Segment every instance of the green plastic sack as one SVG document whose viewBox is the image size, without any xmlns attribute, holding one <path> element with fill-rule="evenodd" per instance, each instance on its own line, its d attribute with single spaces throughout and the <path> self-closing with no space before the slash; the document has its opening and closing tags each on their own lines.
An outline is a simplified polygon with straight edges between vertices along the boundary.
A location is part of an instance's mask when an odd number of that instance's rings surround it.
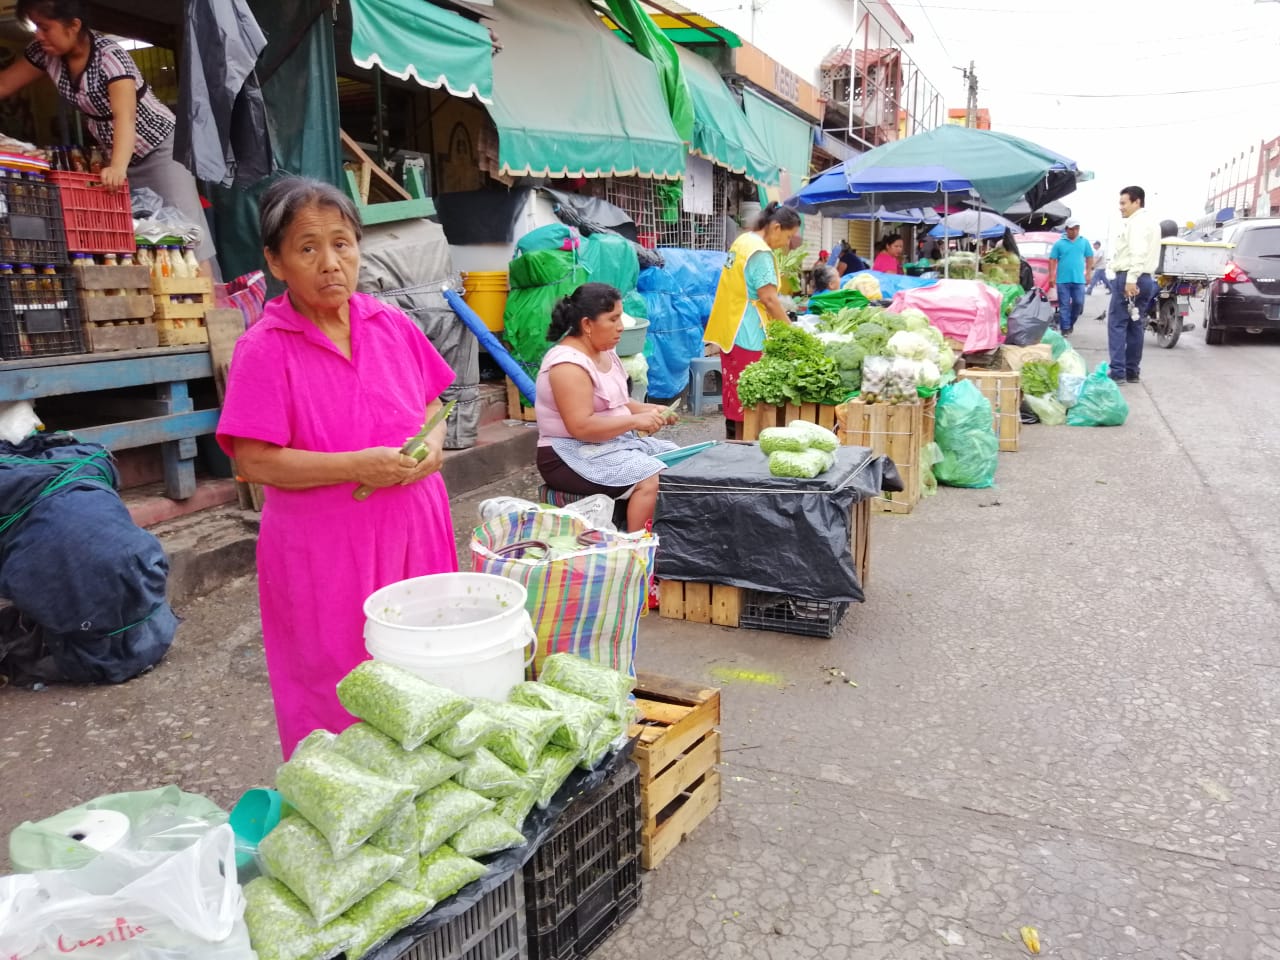
<svg viewBox="0 0 1280 960">
<path fill-rule="evenodd" d="M 585 698 L 558 689 L 542 682 L 524 682 L 514 687 L 509 697 L 513 703 L 554 712 L 560 715 L 563 721 L 556 729 L 549 742 L 571 750 L 585 751 L 597 729 L 608 717 L 608 711 L 602 706 Z M 537 762 L 536 754 L 530 763 L 526 764 L 526 770 L 532 769 Z"/>
<path fill-rule="evenodd" d="M 348 759 L 388 779 L 413 785 L 419 793 L 430 789 L 451 778 L 462 768 L 461 762 L 430 745 L 425 744 L 407 752 L 395 741 L 366 723 L 357 723 L 343 731 L 334 742 L 334 749 Z"/>
<path fill-rule="evenodd" d="M 589 274 L 592 281 L 611 285 L 625 294 L 636 289 L 639 275 L 639 262 L 633 243 L 620 235 L 598 232 L 584 239 L 581 257 L 582 264 Z"/>
<path fill-rule="evenodd" d="M 523 845 L 526 841 L 523 834 L 495 811 L 483 814 L 474 820 L 448 840 L 448 844 L 461 855 L 474 858 L 486 856 Z"/>
<path fill-rule="evenodd" d="M 346 960 L 360 960 L 400 931 L 428 913 L 436 905 L 416 890 L 410 890 L 393 883 L 388 883 L 371 894 L 344 915 L 344 919 L 351 931 L 351 940 L 346 952 Z"/>
<path fill-rule="evenodd" d="M 541 756 L 533 773 L 539 784 L 539 792 L 536 803 L 539 809 L 546 809 L 555 795 L 573 771 L 582 757 L 583 753 L 549 745 Z"/>
<path fill-rule="evenodd" d="M 485 740 L 498 731 L 502 722 L 495 716 L 482 709 L 478 708 L 465 716 L 452 728 L 441 734 L 433 740 L 431 745 L 446 755 L 458 759 L 463 759 L 482 746 Z"/>
<path fill-rule="evenodd" d="M 509 265 L 509 293 L 503 317 L 504 327 L 503 337 L 514 355 L 530 370 L 536 370 L 551 345 L 546 339 L 553 308 L 558 301 L 593 278 L 579 257 L 579 251 L 548 250 L 530 252 L 514 258 Z"/>
<path fill-rule="evenodd" d="M 928 497 L 936 495 L 938 484 L 934 471 L 935 466 L 942 460 L 942 453 L 936 442 L 923 445 L 921 452 L 921 496 Z"/>
<path fill-rule="evenodd" d="M 464 787 L 492 800 L 496 800 L 518 793 L 523 782 L 520 773 L 497 757 L 489 748 L 481 747 L 462 761 L 464 768 L 455 775 L 454 781 Z"/>
<path fill-rule="evenodd" d="M 370 838 L 368 846 L 399 857 L 403 862 L 402 867 L 389 879 L 411 889 L 416 887 L 419 870 L 421 831 L 415 804 L 411 802 L 406 804 L 389 822 Z"/>
<path fill-rule="evenodd" d="M 500 703 L 484 702 L 480 707 L 499 720 L 499 728 L 485 740 L 484 746 L 504 763 L 519 771 L 527 772 L 537 760 L 540 753 L 564 723 L 564 718 L 555 712 L 517 703 Z"/>
<path fill-rule="evenodd" d="M 1045 333 L 1040 342 L 1050 344 L 1052 353 L 1052 359 L 1058 360 L 1062 353 L 1070 348 L 1069 344 L 1063 336 L 1056 330 L 1049 328 Z"/>
<path fill-rule="evenodd" d="M 1118 385 L 1109 377 L 1109 365 L 1103 362 L 1086 379 L 1077 401 L 1068 413 L 1066 423 L 1070 426 L 1116 426 L 1124 424 L 1128 415 L 1129 407 Z"/>
<path fill-rule="evenodd" d="M 245 903 L 244 918 L 253 948 L 259 960 L 328 960 L 340 953 L 349 945 L 354 933 L 348 922 L 341 918 L 322 927 L 316 927 L 309 911 L 283 884 L 273 878 L 257 877 L 243 888 Z"/>
<path fill-rule="evenodd" d="M 445 843 L 421 859 L 417 891 L 435 902 L 439 903 L 452 896 L 469 884 L 483 877 L 487 871 L 485 865 L 471 858 L 462 856 Z"/>
<path fill-rule="evenodd" d="M 337 697 L 345 709 L 396 741 L 407 750 L 415 749 L 452 726 L 474 708 L 471 702 L 458 694 L 429 682 L 404 669 L 382 661 L 369 660 L 360 664 L 338 683 Z"/>
<path fill-rule="evenodd" d="M 403 865 L 402 858 L 368 845 L 362 846 L 342 860 L 336 860 L 322 835 L 301 817 L 292 814 L 283 820 L 260 842 L 259 853 L 261 863 L 268 875 L 284 884 L 306 907 L 317 926 L 323 926 L 335 920 L 355 904 L 392 878 Z"/>
<path fill-rule="evenodd" d="M 1028 406 L 1044 425 L 1064 425 L 1067 420 L 1067 408 L 1055 397 L 1042 397 L 1031 394 L 1025 394 L 1024 399 Z"/>
<path fill-rule="evenodd" d="M 543 662 L 538 679 L 543 683 L 580 696 L 606 707 L 612 716 L 621 717 L 628 713 L 631 692 L 635 685 L 635 678 L 608 667 L 572 654 L 558 653 L 547 657 Z"/>
<path fill-rule="evenodd" d="M 934 472 L 939 483 L 950 486 L 973 488 L 985 488 L 993 485 L 997 466 L 999 443 L 994 431 L 990 402 L 971 381 L 965 380 L 945 386 L 940 392 L 936 409 L 935 439 L 942 454 L 942 460 L 935 465 Z"/>
<path fill-rule="evenodd" d="M 206 797 L 181 791 L 176 785 L 158 789 L 104 795 L 40 821 L 23 823 L 12 831 L 9 838 L 10 860 L 15 872 L 26 873 L 49 869 L 75 869 L 92 862 L 101 852 L 69 837 L 68 833 L 84 823 L 86 815 L 94 811 L 114 811 L 130 818 L 130 847 L 143 852 L 168 852 L 185 848 L 209 830 L 228 821 L 228 814 Z"/>
<path fill-rule="evenodd" d="M 433 851 L 472 820 L 495 807 L 494 802 L 450 780 L 419 797 L 415 802 L 422 834 L 420 853 L 426 855 Z"/>
</svg>

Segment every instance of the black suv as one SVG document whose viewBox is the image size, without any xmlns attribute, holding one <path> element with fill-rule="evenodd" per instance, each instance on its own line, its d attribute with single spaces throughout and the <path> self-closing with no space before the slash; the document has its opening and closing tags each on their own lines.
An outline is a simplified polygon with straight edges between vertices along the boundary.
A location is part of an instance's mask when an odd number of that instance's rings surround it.
<svg viewBox="0 0 1280 960">
<path fill-rule="evenodd" d="M 1234 244 L 1223 276 L 1210 284 L 1206 301 L 1205 340 L 1208 345 L 1221 345 L 1229 329 L 1253 332 L 1280 330 L 1280 219 L 1257 219 L 1228 224 L 1223 231 L 1223 241 Z"/>
</svg>

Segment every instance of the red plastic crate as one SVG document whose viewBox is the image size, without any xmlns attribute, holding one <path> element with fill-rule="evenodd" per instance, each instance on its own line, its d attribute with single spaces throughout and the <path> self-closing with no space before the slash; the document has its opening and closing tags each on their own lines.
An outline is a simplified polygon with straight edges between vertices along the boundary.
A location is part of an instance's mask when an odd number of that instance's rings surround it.
<svg viewBox="0 0 1280 960">
<path fill-rule="evenodd" d="M 130 195 L 127 182 L 116 192 L 103 186 L 99 175 L 67 171 L 50 171 L 49 180 L 59 186 L 68 250 L 73 253 L 133 253 L 136 248 Z"/>
</svg>

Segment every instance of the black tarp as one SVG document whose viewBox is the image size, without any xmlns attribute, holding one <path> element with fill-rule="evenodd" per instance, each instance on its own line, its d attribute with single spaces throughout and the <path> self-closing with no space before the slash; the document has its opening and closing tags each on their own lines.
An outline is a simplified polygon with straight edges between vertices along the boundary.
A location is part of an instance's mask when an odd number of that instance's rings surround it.
<svg viewBox="0 0 1280 960">
<path fill-rule="evenodd" d="M 435 199 L 438 218 L 451 245 L 460 246 L 494 243 L 505 243 L 518 239 L 515 235 L 516 225 L 529 200 L 530 189 L 484 189 L 480 190 L 439 194 Z"/>
<path fill-rule="evenodd" d="M 861 602 L 865 599 L 852 552 L 852 506 L 859 501 L 877 495 L 882 491 L 903 489 L 893 462 L 862 447 L 840 447 L 833 469 L 812 480 L 772 477 L 766 457 L 755 443 L 721 443 L 661 473 L 654 528 L 660 542 L 656 562 L 656 575 L 662 579 L 709 582 L 827 601 Z"/>
<path fill-rule="evenodd" d="M 0 563 L 0 597 L 8 598 L 21 616 L 8 612 L 0 621 L 0 672 L 14 681 L 121 683 L 156 665 L 171 644 L 178 622 L 166 600 L 168 561 L 158 540 L 135 524 L 116 491 L 120 478 L 104 446 L 78 443 L 66 433 L 35 436 L 18 445 L 0 443 Z"/>
</svg>

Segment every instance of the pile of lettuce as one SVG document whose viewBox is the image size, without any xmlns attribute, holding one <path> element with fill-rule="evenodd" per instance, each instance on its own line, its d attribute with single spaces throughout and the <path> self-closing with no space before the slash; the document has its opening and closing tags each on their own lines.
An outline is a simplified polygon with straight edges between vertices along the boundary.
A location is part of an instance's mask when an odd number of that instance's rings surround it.
<svg viewBox="0 0 1280 960">
<path fill-rule="evenodd" d="M 818 337 L 822 340 L 826 354 L 835 364 L 847 395 L 860 392 L 863 373 L 863 362 L 868 357 L 894 357 L 922 361 L 920 385 L 933 389 L 945 379 L 954 366 L 955 357 L 938 329 L 932 326 L 924 313 L 914 308 L 891 314 L 885 307 L 867 307 L 843 310 L 820 321 Z"/>
<path fill-rule="evenodd" d="M 738 380 L 738 395 L 743 406 L 797 404 L 801 403 L 834 404 L 842 403 L 848 394 L 835 364 L 825 353 L 823 343 L 815 336 L 786 322 L 775 321 L 768 326 L 762 359 L 746 367 Z"/>
</svg>

